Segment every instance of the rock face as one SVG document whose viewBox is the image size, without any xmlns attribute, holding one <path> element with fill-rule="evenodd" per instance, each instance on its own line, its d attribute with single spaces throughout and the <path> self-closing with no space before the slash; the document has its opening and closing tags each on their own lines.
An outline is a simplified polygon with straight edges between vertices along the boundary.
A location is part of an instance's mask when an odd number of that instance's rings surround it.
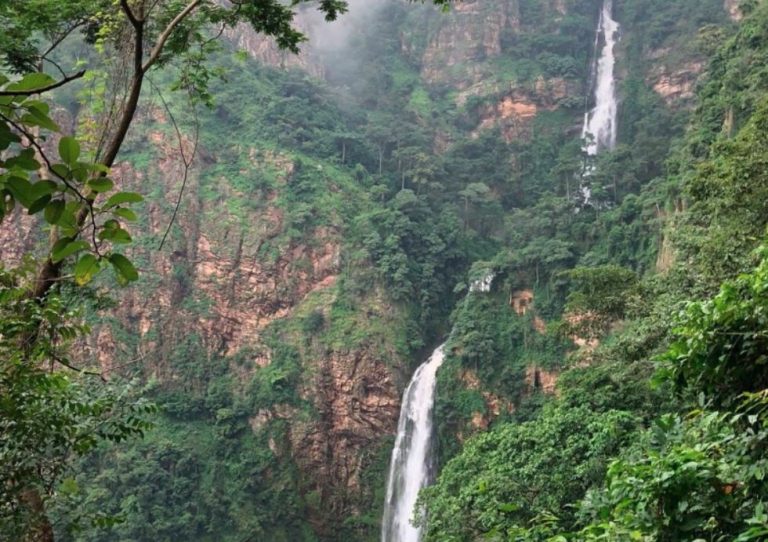
<svg viewBox="0 0 768 542">
<path fill-rule="evenodd" d="M 696 84 L 705 67 L 704 61 L 690 61 L 675 69 L 671 69 L 662 63 L 657 64 L 651 71 L 647 78 L 647 82 L 665 101 L 669 106 L 691 106 Z M 668 52 L 663 51 L 654 53 L 654 57 L 664 57 Z"/>
<path fill-rule="evenodd" d="M 317 362 L 312 379 L 305 386 L 304 393 L 316 406 L 320 420 L 307 423 L 292 424 L 290 431 L 292 452 L 300 469 L 305 473 L 307 489 L 319 495 L 322 509 L 313 511 L 320 517 L 347 517 L 363 512 L 354 503 L 354 497 L 361 493 L 363 472 L 375 455 L 382 436 L 392 433 L 392 426 L 396 425 L 399 412 L 400 394 L 391 369 L 372 350 L 334 352 Z M 318 530 L 322 532 L 328 529 L 327 525 L 317 524 Z"/>
<path fill-rule="evenodd" d="M 740 21 L 743 17 L 740 7 L 741 0 L 724 0 L 724 7 L 726 11 L 729 15 L 732 20 L 736 21 Z"/>
<path fill-rule="evenodd" d="M 484 59 L 502 54 L 502 36 L 504 32 L 516 32 L 520 27 L 519 5 L 516 0 L 499 4 L 482 2 L 481 0 L 473 0 L 456 4 L 455 9 L 440 22 L 437 30 L 430 39 L 420 58 L 422 78 L 429 84 L 448 84 L 460 91 L 486 80 L 486 74 L 482 69 Z"/>
<path fill-rule="evenodd" d="M 131 290 L 122 303 L 121 318 L 134 324 L 136 333 L 143 337 L 151 337 L 158 345 L 181 334 L 198 333 L 209 357 L 215 354 L 230 356 L 246 348 L 260 345 L 260 332 L 274 320 L 285 316 L 312 290 L 331 286 L 339 269 L 339 232 L 331 228 L 318 228 L 300 242 L 285 243 L 275 258 L 265 258 L 260 252 L 266 244 L 275 240 L 283 230 L 283 212 L 274 202 L 277 192 L 265 190 L 262 206 L 240 217 L 226 211 L 226 200 L 201 197 L 200 167 L 190 171 L 185 189 L 184 208 L 177 218 L 176 238 L 163 251 L 135 249 L 134 257 L 145 261 L 144 267 L 157 282 L 152 291 L 151 303 L 147 303 L 146 291 Z M 163 187 L 164 199 L 150 201 L 147 209 L 149 236 L 159 240 L 170 221 L 170 212 L 181 187 L 177 183 L 181 176 L 177 148 L 160 133 L 162 121 L 148 134 L 156 156 L 157 178 L 167 179 L 168 185 Z M 293 162 L 278 154 L 266 153 L 256 157 L 247 149 L 242 150 L 251 154 L 253 167 L 270 167 L 278 171 L 278 189 L 293 173 Z M 120 164 L 116 177 L 126 189 L 140 190 L 146 174 L 135 170 L 127 164 Z M 190 298 L 208 303 L 208 310 L 200 311 L 184 309 L 184 302 Z M 220 178 L 224 198 L 246 198 Z M 264 359 L 257 359 L 257 365 L 267 363 Z"/>
<path fill-rule="evenodd" d="M 279 48 L 275 40 L 255 32 L 251 27 L 241 23 L 235 28 L 229 28 L 224 31 L 224 35 L 233 43 L 236 48 L 245 52 L 253 58 L 267 65 L 283 68 L 296 68 L 301 69 L 318 78 L 323 78 L 325 71 L 323 65 L 308 47 L 302 47 L 301 52 L 297 55 Z M 297 28 L 306 33 L 310 30 L 310 19 L 305 11 L 298 11 L 293 20 Z"/>
<path fill-rule="evenodd" d="M 481 110 L 479 123 L 472 134 L 478 136 L 482 131 L 496 127 L 500 128 L 502 134 L 507 142 L 530 137 L 533 121 L 541 111 L 555 111 L 568 99 L 577 95 L 582 91 L 581 86 L 562 78 L 546 78 L 539 76 L 532 85 L 525 85 L 514 87 L 493 104 L 486 106 Z M 464 95 L 459 94 L 462 100 Z"/>
<path fill-rule="evenodd" d="M 304 231 L 300 237 L 286 235 L 286 211 L 279 199 L 297 171 L 292 159 L 280 153 L 238 145 L 232 151 L 249 159 L 244 174 L 256 180 L 267 170 L 273 180 L 246 194 L 228 178 L 210 173 L 219 158 L 204 148 L 198 149 L 198 159 L 188 173 L 181 207 L 162 251 L 156 249 L 168 226 L 179 194 L 184 169 L 179 153 L 179 144 L 190 154 L 192 142 L 184 136 L 180 143 L 171 135 L 170 119 L 160 110 L 150 107 L 142 111 L 134 132 L 140 135 L 151 157 L 150 164 L 140 169 L 125 161 L 116 165 L 111 176 L 121 189 L 145 193 L 153 186 L 141 214 L 146 222 L 130 230 L 143 243 L 130 246 L 129 255 L 143 274 L 140 286 L 120 290 L 118 307 L 105 320 L 115 323 L 96 326 L 79 353 L 85 363 L 97 363 L 106 377 L 127 371 L 157 382 L 161 388 L 205 386 L 205 381 L 191 373 L 190 355 L 202 367 L 222 359 L 233 377 L 235 394 L 244 394 L 253 376 L 273 363 L 273 353 L 264 333 L 278 321 L 290 319 L 311 295 L 325 297 L 318 310 L 326 312 L 333 300 L 341 265 L 343 225 L 339 219 Z M 253 412 L 249 417 L 250 428 L 258 435 L 271 421 L 286 420 L 289 426 L 285 441 L 269 438 L 269 448 L 277 457 L 300 467 L 303 492 L 319 494 L 320 500 L 308 510 L 317 532 L 328 534 L 329 518 L 339 520 L 364 511 L 357 509 L 362 494 L 371 490 L 360 480 L 387 435 L 393 433 L 397 423 L 402 382 L 399 355 L 363 344 L 345 349 L 309 348 L 305 354 L 296 393 L 312 407 L 312 414 L 299 416 L 295 407 L 279 403 Z M 5 265 L 15 264 L 41 241 L 35 219 L 19 212 L 0 227 L 0 254 Z M 193 351 L 184 351 L 184 344 L 193 344 Z"/>
<path fill-rule="evenodd" d="M 170 362 L 179 344 L 196 335 L 209 358 L 225 358 L 240 387 L 245 387 L 253 375 L 271 365 L 273 353 L 264 340 L 264 332 L 275 322 L 293 317 L 309 295 L 324 295 L 323 312 L 332 301 L 341 264 L 342 225 L 326 225 L 305 232 L 299 240 L 285 240 L 285 212 L 278 203 L 279 196 L 295 173 L 293 160 L 277 153 L 244 148 L 239 151 L 250 156 L 250 165 L 257 171 L 267 169 L 277 174 L 275 184 L 247 197 L 224 179 L 214 179 L 221 195 L 213 199 L 201 196 L 209 182 L 198 168 L 191 172 L 186 188 L 185 207 L 179 214 L 175 238 L 165 251 L 136 251 L 135 258 L 145 261 L 144 267 L 155 284 L 128 292 L 123 298 L 117 316 L 127 332 L 139 338 L 137 350 L 152 360 L 146 364 L 148 375 L 166 384 L 184 379 L 184 368 Z M 319 503 L 309 510 L 310 520 L 321 534 L 329 529 L 328 518 L 344 518 L 359 512 L 354 506 L 364 490 L 361 476 L 385 435 L 391 433 L 397 422 L 401 384 L 395 375 L 395 353 L 385 358 L 365 344 L 358 349 L 336 350 L 309 349 L 303 359 L 298 395 L 313 406 L 314 416 L 299 416 L 293 406 L 278 404 L 251 414 L 250 427 L 258 434 L 269 420 L 287 420 L 287 444 L 270 438 L 269 447 L 280 459 L 295 462 L 302 474 L 302 491 L 319 495 Z M 164 188 L 165 200 L 152 201 L 148 208 L 150 235 L 158 239 L 167 225 L 179 187 L 172 182 Z M 157 156 L 158 178 L 179 180 L 178 158 L 172 145 L 150 133 Z M 105 328 L 95 333 L 90 349 L 108 373 L 112 368 L 116 346 L 110 330 Z M 123 164 L 118 175 L 127 190 L 140 185 L 144 175 Z M 257 199 L 258 206 L 233 213 L 226 208 L 226 200 Z M 163 129 L 162 118 L 155 128 Z"/>
</svg>

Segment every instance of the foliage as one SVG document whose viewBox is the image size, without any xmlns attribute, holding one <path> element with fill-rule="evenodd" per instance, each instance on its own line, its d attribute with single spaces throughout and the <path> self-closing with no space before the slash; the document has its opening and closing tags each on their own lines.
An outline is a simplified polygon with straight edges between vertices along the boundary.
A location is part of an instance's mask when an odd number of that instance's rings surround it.
<svg viewBox="0 0 768 542">
<path fill-rule="evenodd" d="M 597 338 L 606 333 L 612 323 L 624 317 L 631 302 L 632 295 L 636 295 L 638 284 L 637 277 L 632 271 L 616 266 L 603 266 L 592 268 L 577 267 L 561 274 L 570 280 L 571 290 L 566 300 L 566 324 L 571 334 L 592 339 Z"/>
<path fill-rule="evenodd" d="M 765 513 L 767 495 L 764 481 L 768 460 L 762 452 L 767 436 L 762 416 L 713 411 L 695 413 L 686 420 L 672 414 L 661 418 L 639 445 L 609 466 L 605 490 L 587 496 L 584 505 L 593 521 L 579 536 L 578 540 L 652 540 L 661 542 L 693 539 L 746 541 L 764 539 L 768 531 L 768 517 Z"/>
<path fill-rule="evenodd" d="M 753 272 L 724 283 L 716 296 L 707 302 L 690 302 L 675 330 L 676 338 L 664 356 L 670 375 L 680 390 L 692 390 L 704 393 L 708 400 L 719 406 L 730 406 L 735 401 L 739 401 L 741 394 L 761 391 L 768 386 L 765 328 L 768 311 L 768 263 L 764 246 L 761 251 L 763 259 Z"/>
<path fill-rule="evenodd" d="M 421 499 L 425 505 L 426 540 L 472 540 L 484 537 L 505 539 L 519 526 L 525 526 L 542 514 L 555 514 L 563 525 L 573 524 L 573 512 L 567 505 L 576 501 L 586 489 L 601 482 L 607 461 L 632 435 L 636 421 L 631 413 L 615 410 L 597 412 L 585 407 L 570 406 L 565 408 L 550 404 L 536 420 L 519 424 L 504 424 L 468 440 L 460 454 L 446 464 L 436 485 L 423 491 Z"/>
<path fill-rule="evenodd" d="M 131 389 L 118 384 L 97 385 L 93 375 L 76 368 L 68 353 L 72 343 L 89 331 L 81 322 L 82 317 L 66 297 L 51 295 L 44 306 L 30 297 L 21 272 L 1 270 L 0 275 L 0 384 L 0 477 L 0 530 L 11 539 L 21 537 L 29 527 L 40 523 L 45 506 L 69 500 L 79 489 L 69 475 L 73 458 L 87 454 L 103 441 L 122 442 L 132 437 L 143 435 L 150 426 L 147 418 L 156 408 L 144 400 L 136 400 Z M 73 524 L 110 521 L 108 517 L 98 511 L 91 515 L 85 514 L 72 518 Z M 70 367 L 75 371 L 62 372 Z"/>
</svg>

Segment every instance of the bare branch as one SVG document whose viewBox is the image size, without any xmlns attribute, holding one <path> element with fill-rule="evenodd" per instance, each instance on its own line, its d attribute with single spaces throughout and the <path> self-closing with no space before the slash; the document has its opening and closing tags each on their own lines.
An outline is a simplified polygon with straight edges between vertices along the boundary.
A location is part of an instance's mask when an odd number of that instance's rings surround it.
<svg viewBox="0 0 768 542">
<path fill-rule="evenodd" d="M 57 363 L 69 369 L 84 375 L 97 376 L 103 381 L 106 382 L 107 380 L 101 372 L 93 371 L 80 368 L 76 367 L 72 365 L 67 361 L 60 357 L 52 353 L 50 355 L 53 360 Z"/>
<path fill-rule="evenodd" d="M 59 64 L 52 60 L 46 57 L 42 57 L 42 61 L 50 63 L 52 65 L 58 70 L 62 77 L 67 77 L 66 73 Z"/>
<path fill-rule="evenodd" d="M 162 249 L 178 213 L 185 188 L 187 183 L 189 170 L 197 152 L 199 137 L 199 122 L 195 113 L 195 135 L 193 148 L 189 157 L 186 156 L 182 134 L 169 106 L 161 92 L 152 80 L 148 78 L 149 83 L 157 93 L 165 109 L 168 114 L 175 131 L 183 164 L 182 182 L 173 213 L 159 245 L 157 249 L 159 251 Z"/>
<path fill-rule="evenodd" d="M 73 31 L 82 26 L 86 23 L 85 19 L 77 21 L 68 28 L 61 33 L 58 37 L 53 40 L 51 44 L 40 56 L 40 58 L 45 59 L 47 56 L 49 54 L 69 36 Z"/>
</svg>

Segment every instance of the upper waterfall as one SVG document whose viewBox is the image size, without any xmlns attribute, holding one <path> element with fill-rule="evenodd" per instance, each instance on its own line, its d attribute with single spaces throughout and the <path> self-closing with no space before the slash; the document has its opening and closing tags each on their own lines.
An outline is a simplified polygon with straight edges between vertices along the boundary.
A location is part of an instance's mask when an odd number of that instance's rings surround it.
<svg viewBox="0 0 768 542">
<path fill-rule="evenodd" d="M 596 59 L 594 71 L 595 82 L 594 99 L 594 107 L 585 113 L 582 136 L 586 141 L 584 147 L 588 155 L 593 156 L 604 149 L 613 149 L 616 143 L 617 111 L 617 101 L 615 89 L 615 45 L 618 37 L 619 25 L 612 17 L 613 0 L 604 0 L 600 15 L 596 36 L 595 49 L 595 55 Z M 598 48 L 602 42 L 602 48 L 598 55 Z"/>
</svg>

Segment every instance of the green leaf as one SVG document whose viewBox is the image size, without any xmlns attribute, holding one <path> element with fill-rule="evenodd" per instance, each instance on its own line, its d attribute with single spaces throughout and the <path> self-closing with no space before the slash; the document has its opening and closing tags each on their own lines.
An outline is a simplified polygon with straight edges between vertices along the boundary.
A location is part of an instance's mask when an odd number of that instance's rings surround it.
<svg viewBox="0 0 768 542">
<path fill-rule="evenodd" d="M 114 186 L 114 182 L 106 177 L 100 177 L 88 181 L 87 186 L 95 192 L 100 193 L 105 192 L 111 190 Z"/>
<path fill-rule="evenodd" d="M 79 490 L 79 486 L 77 482 L 74 478 L 68 477 L 70 478 L 65 478 L 62 482 L 60 486 L 60 492 L 65 495 L 72 495 L 76 494 Z"/>
<path fill-rule="evenodd" d="M 53 83 L 54 79 L 48 74 L 41 72 L 37 72 L 33 73 L 29 73 L 23 76 L 22 79 L 7 86 L 5 90 L 9 92 L 24 91 L 31 91 L 45 87 Z"/>
<path fill-rule="evenodd" d="M 80 146 L 78 141 L 74 137 L 66 136 L 60 139 L 58 147 L 59 154 L 63 161 L 70 165 L 70 166 L 76 163 L 80 153 Z"/>
<path fill-rule="evenodd" d="M 0 151 L 6 150 L 12 143 L 17 143 L 21 141 L 20 137 L 12 132 L 9 126 L 4 122 L 0 120 Z"/>
<path fill-rule="evenodd" d="M 79 285 L 85 285 L 90 281 L 99 269 L 99 261 L 94 255 L 89 253 L 82 256 L 74 267 L 75 282 Z"/>
<path fill-rule="evenodd" d="M 17 176 L 12 176 L 6 183 L 7 187 L 14 199 L 27 209 L 35 199 L 35 195 L 32 188 L 32 184 L 27 180 Z"/>
<path fill-rule="evenodd" d="M 52 250 L 51 259 L 54 263 L 56 263 L 77 252 L 90 248 L 90 246 L 86 241 L 80 240 L 74 240 L 70 238 L 63 238 L 55 244 Z"/>
<path fill-rule="evenodd" d="M 51 166 L 51 169 L 55 174 L 64 179 L 69 179 L 71 172 L 70 168 L 66 165 L 62 163 L 56 163 Z"/>
<path fill-rule="evenodd" d="M 43 101 L 39 100 L 27 100 L 23 103 L 23 107 L 28 110 L 36 110 L 40 113 L 47 115 L 49 114 L 50 108 L 49 104 Z"/>
<path fill-rule="evenodd" d="M 80 207 L 79 202 L 71 201 L 65 203 L 64 209 L 60 218 L 58 219 L 57 224 L 63 235 L 73 237 L 77 235 L 79 228 L 77 224 L 76 215 Z"/>
<path fill-rule="evenodd" d="M 51 131 L 59 132 L 60 130 L 59 126 L 47 115 L 42 113 L 37 109 L 31 109 L 28 113 L 22 116 L 21 121 L 29 125 L 41 127 Z"/>
<path fill-rule="evenodd" d="M 37 171 L 40 167 L 40 163 L 35 158 L 35 153 L 33 149 L 29 148 L 23 150 L 17 155 L 6 160 L 5 167 L 8 169 L 16 167 L 29 171 Z"/>
<path fill-rule="evenodd" d="M 35 200 L 29 207 L 28 210 L 28 214 L 31 215 L 35 214 L 45 209 L 48 204 L 51 200 L 50 194 L 47 194 Z"/>
<path fill-rule="evenodd" d="M 120 244 L 125 244 L 129 243 L 133 240 L 130 235 L 127 231 L 123 229 L 119 227 L 105 228 L 99 233 L 99 237 L 101 240 L 105 240 Z"/>
<path fill-rule="evenodd" d="M 45 208 L 44 217 L 46 221 L 50 224 L 56 224 L 61 217 L 64 210 L 65 204 L 63 200 L 53 200 L 48 203 Z"/>
<path fill-rule="evenodd" d="M 143 196 L 137 193 L 131 192 L 118 192 L 107 199 L 104 206 L 105 209 L 125 203 L 137 203 L 143 201 Z"/>
<path fill-rule="evenodd" d="M 138 272 L 130 260 L 124 256 L 118 253 L 114 253 L 109 258 L 110 263 L 112 264 L 118 275 L 118 280 L 123 284 L 138 280 Z"/>
<path fill-rule="evenodd" d="M 33 201 L 43 196 L 52 194 L 58 190 L 58 186 L 55 182 L 48 180 L 41 180 L 31 185 Z"/>
<path fill-rule="evenodd" d="M 136 221 L 138 218 L 136 214 L 132 209 L 126 208 L 117 208 L 112 212 L 117 216 L 129 221 Z"/>
</svg>

